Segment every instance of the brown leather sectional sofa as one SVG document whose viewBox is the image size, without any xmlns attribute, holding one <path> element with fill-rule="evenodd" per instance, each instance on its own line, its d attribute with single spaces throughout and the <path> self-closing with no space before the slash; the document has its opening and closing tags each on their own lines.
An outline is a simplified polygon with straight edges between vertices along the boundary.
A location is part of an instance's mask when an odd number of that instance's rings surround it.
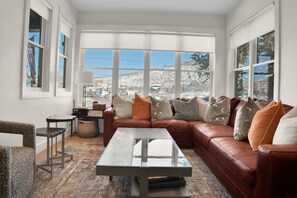
<svg viewBox="0 0 297 198">
<path fill-rule="evenodd" d="M 108 108 L 104 113 L 104 145 L 106 146 L 118 127 L 124 127 L 145 128 L 149 127 L 158 128 L 166 128 L 180 147 L 185 148 L 193 148 L 199 155 L 228 190 L 234 197 L 297 197 L 297 145 L 261 145 L 258 152 L 253 152 L 248 142 L 234 140 L 233 135 L 233 130 L 236 114 L 243 101 L 233 98 L 231 101 L 231 114 L 228 126 L 205 123 L 197 121 L 189 121 L 170 119 L 172 120 L 140 120 L 126 119 L 114 120 L 115 113 L 113 108 Z M 286 113 L 293 107 L 285 105 Z"/>
</svg>

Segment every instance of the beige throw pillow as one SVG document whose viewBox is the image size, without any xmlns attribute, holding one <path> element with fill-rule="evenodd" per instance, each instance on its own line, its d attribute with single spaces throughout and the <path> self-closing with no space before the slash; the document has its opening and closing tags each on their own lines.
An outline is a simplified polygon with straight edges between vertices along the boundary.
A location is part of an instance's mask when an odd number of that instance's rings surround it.
<svg viewBox="0 0 297 198">
<path fill-rule="evenodd" d="M 122 99 L 120 96 L 116 95 L 115 94 L 113 101 L 113 103 L 115 111 L 115 116 L 114 120 L 115 119 L 132 118 L 133 112 L 133 102 L 128 100 Z"/>
<path fill-rule="evenodd" d="M 215 124 L 227 125 L 229 121 L 230 113 L 230 109 L 231 107 L 229 98 L 226 98 L 222 100 L 216 100 L 216 99 L 212 97 L 207 107 L 205 114 L 204 122 Z"/>
<path fill-rule="evenodd" d="M 201 120 L 204 120 L 205 114 L 208 104 L 209 103 L 204 100 L 198 97 L 197 96 L 198 106 L 199 116 Z"/>
<path fill-rule="evenodd" d="M 166 119 L 172 119 L 173 115 L 170 103 L 166 101 L 162 100 L 159 100 L 153 97 L 150 97 L 151 105 L 151 120 Z"/>
<path fill-rule="evenodd" d="M 297 144 L 297 107 L 294 107 L 294 108 L 284 115 L 281 119 L 279 123 L 273 138 L 273 144 Z"/>
<path fill-rule="evenodd" d="M 248 132 L 250 128 L 252 120 L 256 112 L 261 109 L 261 108 L 258 102 L 254 102 L 252 98 L 249 97 L 247 101 L 238 109 L 235 120 L 234 129 L 234 135 L 233 135 L 235 140 L 247 140 L 248 138 Z"/>
</svg>

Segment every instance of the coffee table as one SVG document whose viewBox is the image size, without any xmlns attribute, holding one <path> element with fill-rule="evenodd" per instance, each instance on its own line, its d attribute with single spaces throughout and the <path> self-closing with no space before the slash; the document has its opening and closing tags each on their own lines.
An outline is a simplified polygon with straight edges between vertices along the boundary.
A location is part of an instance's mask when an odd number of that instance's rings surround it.
<svg viewBox="0 0 297 198">
<path fill-rule="evenodd" d="M 96 165 L 96 174 L 99 175 L 117 176 L 135 176 L 139 178 L 139 184 L 133 178 L 131 190 L 131 197 L 191 197 L 189 193 L 184 186 L 182 187 L 175 187 L 160 189 L 148 190 L 148 178 L 152 176 L 183 176 L 187 177 L 192 175 L 192 167 L 172 138 L 166 129 L 150 128 L 118 128 Z"/>
</svg>

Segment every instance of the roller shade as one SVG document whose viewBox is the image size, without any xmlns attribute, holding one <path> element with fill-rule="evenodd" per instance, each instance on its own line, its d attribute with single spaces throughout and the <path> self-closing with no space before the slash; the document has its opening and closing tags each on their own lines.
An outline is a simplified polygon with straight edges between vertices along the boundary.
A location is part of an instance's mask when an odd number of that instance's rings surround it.
<svg viewBox="0 0 297 198">
<path fill-rule="evenodd" d="M 275 29 L 275 13 L 273 4 L 271 4 L 263 10 L 261 14 L 254 19 L 249 22 L 248 22 L 237 29 L 230 34 L 230 46 L 231 48 L 235 48 L 243 44 L 251 41 L 255 39 L 260 36 L 272 31 Z"/>
<path fill-rule="evenodd" d="M 71 38 L 72 27 L 68 21 L 63 17 L 61 17 L 61 33 L 63 33 L 66 37 Z"/>
<path fill-rule="evenodd" d="M 160 50 L 182 51 L 205 52 L 215 52 L 215 37 L 211 35 L 212 36 L 196 35 L 183 35 L 147 33 L 102 33 L 97 32 L 93 33 L 81 33 L 81 48 L 85 49 L 86 48 L 114 49 L 127 49 Z"/>
<path fill-rule="evenodd" d="M 40 15 L 43 18 L 48 21 L 49 21 L 50 17 L 50 12 L 52 8 L 53 7 L 49 5 L 46 1 L 42 0 L 31 0 L 30 8 Z"/>
</svg>

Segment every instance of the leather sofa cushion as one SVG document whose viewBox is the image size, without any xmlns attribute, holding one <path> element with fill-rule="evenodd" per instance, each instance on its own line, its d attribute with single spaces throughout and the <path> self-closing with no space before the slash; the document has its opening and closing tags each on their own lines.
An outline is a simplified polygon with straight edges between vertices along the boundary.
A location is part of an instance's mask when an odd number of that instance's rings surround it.
<svg viewBox="0 0 297 198">
<path fill-rule="evenodd" d="M 172 119 L 168 120 L 156 120 L 152 121 L 152 128 L 165 128 L 167 129 L 169 133 L 186 133 L 186 134 L 190 133 L 190 126 L 188 122 L 183 120 L 179 120 Z"/>
<path fill-rule="evenodd" d="M 214 138 L 210 140 L 209 146 L 209 150 L 212 154 L 222 165 L 224 169 L 225 169 L 243 183 L 247 183 L 252 188 L 255 184 L 256 171 L 257 157 L 257 152 L 253 152 L 250 147 L 248 142 L 242 141 L 236 141 L 231 137 L 217 137 L 219 138 Z"/>
<path fill-rule="evenodd" d="M 114 120 L 113 125 L 113 131 L 117 131 L 115 130 L 119 127 L 136 128 L 150 128 L 151 126 L 151 121 L 149 120 L 143 120 L 127 119 L 117 119 L 119 120 Z"/>
<path fill-rule="evenodd" d="M 199 123 L 195 125 L 193 125 L 192 129 L 193 137 L 194 135 L 199 142 L 197 143 L 199 144 L 207 149 L 208 149 L 209 145 L 209 141 L 213 138 L 218 137 L 232 137 L 233 139 L 233 127 L 232 127 L 228 125 L 218 125 L 206 123 Z"/>
</svg>

